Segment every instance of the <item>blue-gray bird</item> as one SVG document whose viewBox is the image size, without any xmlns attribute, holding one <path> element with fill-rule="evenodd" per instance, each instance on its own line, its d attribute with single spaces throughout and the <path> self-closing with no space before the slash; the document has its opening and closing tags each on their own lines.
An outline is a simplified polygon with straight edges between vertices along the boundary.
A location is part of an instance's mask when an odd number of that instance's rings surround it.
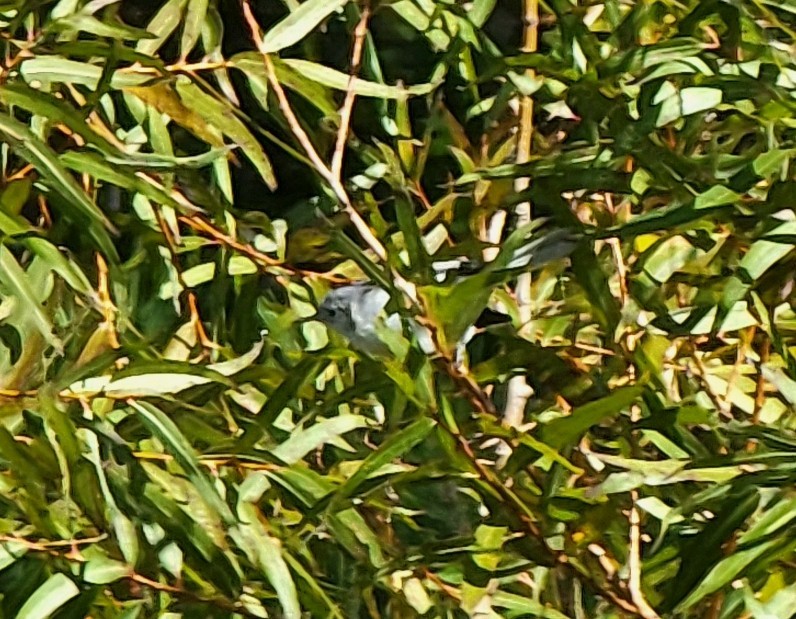
<svg viewBox="0 0 796 619">
<path fill-rule="evenodd" d="M 527 226 L 518 230 L 507 239 L 496 259 L 476 269 L 473 261 L 449 260 L 432 263 L 437 284 L 417 287 L 417 291 L 427 315 L 435 326 L 437 344 L 428 329 L 409 318 L 407 323 L 424 353 L 433 354 L 441 346 L 441 351 L 459 358 L 465 343 L 472 335 L 472 326 L 487 304 L 492 291 L 496 286 L 509 280 L 520 272 L 541 267 L 550 262 L 568 257 L 582 237 L 569 230 L 559 229 L 541 236 L 532 235 L 535 226 Z M 402 333 L 402 320 L 398 313 L 388 314 L 385 310 L 390 300 L 390 293 L 373 283 L 361 282 L 344 286 L 331 290 L 323 300 L 315 317 L 345 337 L 354 349 L 372 356 L 391 355 L 394 351 L 385 342 L 385 334 L 389 337 L 390 331 Z"/>
</svg>

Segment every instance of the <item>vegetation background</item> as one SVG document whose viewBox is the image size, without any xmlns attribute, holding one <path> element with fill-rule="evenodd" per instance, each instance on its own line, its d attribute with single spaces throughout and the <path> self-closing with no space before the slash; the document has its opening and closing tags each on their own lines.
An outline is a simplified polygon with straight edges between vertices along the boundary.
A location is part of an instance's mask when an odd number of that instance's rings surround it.
<svg viewBox="0 0 796 619">
<path fill-rule="evenodd" d="M 787 0 L 547 0 L 284 0 L 0 0 L 2 187 L 0 198 L 0 614 L 4 617 L 480 617 L 608 618 L 627 617 L 790 618 L 796 608 L 795 262 L 796 8 Z M 396 306 L 433 326 L 441 353 L 431 360 L 414 347 L 395 360 L 362 358 L 310 317 L 330 286 L 367 277 L 392 291 Z M 436 284 L 429 263 L 445 256 L 493 257 L 544 218 L 542 230 L 577 229 L 585 238 L 572 256 L 507 285 Z M 480 329 L 463 372 L 450 360 L 451 341 L 476 316 Z M 410 283 L 417 286 L 421 310 L 400 303 Z"/>
</svg>

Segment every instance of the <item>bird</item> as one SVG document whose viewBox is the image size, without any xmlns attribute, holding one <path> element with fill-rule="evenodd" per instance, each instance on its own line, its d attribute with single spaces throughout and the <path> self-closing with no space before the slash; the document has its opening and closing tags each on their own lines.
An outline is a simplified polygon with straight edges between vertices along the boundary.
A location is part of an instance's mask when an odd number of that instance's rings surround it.
<svg viewBox="0 0 796 619">
<path fill-rule="evenodd" d="M 323 299 L 314 317 L 347 339 L 353 349 L 373 357 L 395 356 L 395 345 L 389 345 L 394 336 L 402 334 L 405 321 L 422 351 L 429 355 L 438 352 L 440 346 L 458 360 L 463 354 L 463 348 L 474 333 L 473 325 L 486 306 L 492 291 L 496 286 L 509 280 L 520 272 L 538 268 L 553 261 L 567 257 L 584 236 L 567 229 L 558 229 L 540 236 L 533 234 L 535 226 L 527 226 L 518 230 L 507 239 L 495 260 L 483 264 L 462 258 L 432 262 L 435 284 L 417 286 L 418 296 L 437 330 L 435 339 L 429 330 L 410 317 L 404 321 L 399 312 L 387 313 L 387 308 L 392 296 L 387 290 L 369 281 L 351 283 L 332 289 Z"/>
<path fill-rule="evenodd" d="M 333 289 L 325 296 L 314 318 L 327 325 L 346 338 L 353 348 L 368 355 L 378 357 L 393 354 L 384 340 L 384 335 L 389 332 L 398 333 L 402 332 L 402 322 L 400 314 L 396 312 L 387 315 L 385 309 L 391 297 L 386 290 L 373 283 L 365 282 L 358 282 Z M 417 339 L 420 347 L 426 354 L 434 353 L 434 345 L 429 332 L 415 321 L 410 319 L 409 324 Z"/>
</svg>

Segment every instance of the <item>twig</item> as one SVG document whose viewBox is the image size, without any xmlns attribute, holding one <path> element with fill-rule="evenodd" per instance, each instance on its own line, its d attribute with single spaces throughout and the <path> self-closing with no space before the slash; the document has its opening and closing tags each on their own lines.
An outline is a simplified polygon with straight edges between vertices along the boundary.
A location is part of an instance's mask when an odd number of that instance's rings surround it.
<svg viewBox="0 0 796 619">
<path fill-rule="evenodd" d="M 760 352 L 755 392 L 754 405 L 752 419 L 752 424 L 756 426 L 760 424 L 760 417 L 763 406 L 765 402 L 765 393 L 766 381 L 762 373 L 763 367 L 769 360 L 771 345 L 771 341 L 765 333 Z M 757 442 L 751 439 L 747 443 L 746 448 L 747 452 L 752 453 L 757 449 Z M 754 333 L 750 337 L 750 347 L 754 336 Z"/>
<path fill-rule="evenodd" d="M 524 375 L 520 374 L 509 379 L 503 419 L 504 423 L 511 427 L 518 427 L 522 424 L 526 405 L 533 392 Z M 532 138 L 534 129 L 533 120 L 534 102 L 532 96 L 520 96 L 519 132 L 517 148 L 516 163 L 522 165 L 530 160 Z M 518 275 L 515 292 L 521 326 L 520 335 L 528 334 L 532 318 L 532 279 L 530 271 Z M 523 9 L 524 27 L 522 52 L 534 53 L 538 46 L 538 31 L 539 13 L 538 0 L 525 0 Z M 517 205 L 515 209 L 518 227 L 529 224 L 532 219 L 532 208 L 530 202 L 526 201 Z M 519 194 L 526 191 L 530 185 L 530 177 L 520 177 L 515 180 L 515 191 Z M 535 74 L 534 69 L 526 69 L 526 76 L 533 78 Z"/>
<path fill-rule="evenodd" d="M 354 33 L 354 42 L 350 65 L 350 73 L 343 106 L 341 112 L 341 119 L 331 164 L 331 172 L 338 180 L 342 181 L 342 168 L 344 153 L 350 125 L 350 121 L 356 96 L 355 86 L 362 57 L 363 42 L 367 31 L 367 24 L 370 14 L 370 7 L 366 3 Z"/>
<path fill-rule="evenodd" d="M 607 599 L 616 606 L 629 613 L 639 616 L 644 616 L 635 603 L 626 599 L 607 584 L 603 584 L 596 580 L 586 568 L 581 568 L 571 562 L 565 552 L 556 550 L 550 546 L 538 526 L 528 505 L 476 456 L 467 438 L 455 429 L 447 426 L 443 421 L 440 426 L 451 435 L 470 464 L 484 483 L 497 493 L 513 515 L 521 522 L 530 536 L 534 538 L 548 557 L 561 569 L 567 572 L 569 577 L 582 581 L 591 592 Z M 482 411 L 486 415 L 491 413 Z"/>
<path fill-rule="evenodd" d="M 137 573 L 131 568 L 124 578 L 155 590 L 171 593 L 175 596 L 210 605 L 225 611 L 239 614 L 246 617 L 261 617 L 259 615 L 247 610 L 243 604 L 225 597 L 215 596 L 203 596 L 190 590 L 157 581 Z M 74 540 L 61 540 L 53 542 L 37 542 L 21 537 L 2 535 L 0 539 L 0 544 L 18 543 L 33 552 L 39 552 L 66 559 L 74 563 L 85 563 L 86 559 L 76 552 L 77 546 L 97 543 L 107 538 L 107 534 L 91 538 L 86 538 Z M 56 549 L 69 545 L 70 550 L 66 553 Z"/>
<path fill-rule="evenodd" d="M 0 535 L 0 542 L 7 543 L 18 543 L 31 550 L 38 551 L 47 552 L 51 549 L 62 547 L 66 547 L 73 548 L 77 546 L 97 543 L 108 538 L 108 534 L 102 534 L 94 537 L 69 540 L 61 540 L 45 542 L 35 542 L 26 538 L 7 535 Z"/>
<path fill-rule="evenodd" d="M 107 333 L 108 343 L 113 349 L 119 349 L 121 346 L 118 340 L 115 328 L 115 320 L 116 308 L 111 299 L 110 295 L 108 279 L 108 268 L 104 259 L 101 254 L 97 253 L 96 258 L 98 273 L 98 298 L 101 311 L 103 318 L 100 328 L 104 327 Z"/>
<path fill-rule="evenodd" d="M 760 355 L 759 367 L 755 393 L 755 401 L 752 422 L 755 426 L 760 423 L 760 416 L 762 408 L 765 402 L 765 379 L 762 373 L 763 366 L 769 361 L 771 346 L 771 341 L 768 336 L 764 334 L 764 338 L 761 346 Z"/>
<path fill-rule="evenodd" d="M 461 602 L 461 594 L 457 588 L 447 584 L 443 581 L 434 573 L 427 568 L 423 568 L 423 575 L 449 597 L 457 602 Z"/>
<path fill-rule="evenodd" d="M 207 334 L 202 323 L 201 317 L 198 310 L 195 294 L 190 290 L 187 295 L 191 323 L 192 323 L 198 339 L 201 345 L 206 348 L 211 350 L 215 349 L 216 350 L 221 348 L 221 346 L 210 339 Z"/>
<path fill-rule="evenodd" d="M 623 307 L 626 306 L 629 297 L 627 281 L 627 270 L 621 250 L 621 246 L 618 238 L 614 237 L 605 240 L 611 249 L 614 260 L 617 270 L 619 284 L 620 302 Z"/>
<path fill-rule="evenodd" d="M 35 170 L 34 166 L 31 164 L 26 164 L 25 166 L 7 178 L 6 181 L 7 182 L 23 179 L 31 172 Z"/>
<path fill-rule="evenodd" d="M 632 505 L 630 510 L 629 521 L 630 526 L 628 571 L 629 571 L 628 588 L 632 600 L 638 610 L 639 615 L 645 619 L 661 619 L 655 611 L 647 602 L 641 590 L 640 531 L 640 518 L 636 504 L 638 500 L 637 490 L 631 492 Z"/>
<path fill-rule="evenodd" d="M 249 245 L 241 243 L 234 238 L 221 231 L 205 220 L 197 216 L 180 216 L 179 220 L 195 230 L 203 233 L 224 245 L 236 250 L 258 264 L 271 267 L 281 266 L 279 261 L 263 253 L 258 251 Z"/>
<path fill-rule="evenodd" d="M 294 113 L 283 89 L 276 76 L 270 57 L 263 46 L 258 25 L 247 0 L 242 0 L 242 7 L 246 21 L 251 31 L 253 41 L 262 55 L 268 80 L 277 98 L 281 110 L 291 130 L 313 165 L 335 194 L 358 233 L 371 250 L 383 261 L 387 261 L 387 253 L 384 247 L 376 237 L 353 206 L 347 193 L 341 182 L 324 163 Z"/>
<path fill-rule="evenodd" d="M 336 281 L 339 280 L 338 276 L 301 269 L 285 264 L 257 250 L 249 244 L 242 243 L 233 237 L 225 233 L 203 218 L 198 216 L 178 216 L 180 221 L 196 231 L 208 236 L 220 244 L 234 250 L 250 259 L 265 272 L 277 275 L 292 274 Z"/>
<path fill-rule="evenodd" d="M 709 373 L 698 353 L 696 346 L 690 342 L 691 354 L 690 358 L 693 362 L 692 371 L 695 369 L 695 373 L 700 379 L 703 385 L 704 390 L 712 402 L 719 413 L 729 418 L 732 418 L 731 409 L 731 403 L 717 394 L 710 384 L 708 378 Z"/>
</svg>

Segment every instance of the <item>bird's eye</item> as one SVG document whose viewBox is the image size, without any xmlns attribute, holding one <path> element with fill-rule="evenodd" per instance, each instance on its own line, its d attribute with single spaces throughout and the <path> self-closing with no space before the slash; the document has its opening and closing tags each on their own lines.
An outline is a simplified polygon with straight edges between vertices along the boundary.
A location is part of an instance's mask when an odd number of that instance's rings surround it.
<svg viewBox="0 0 796 619">
<path fill-rule="evenodd" d="M 331 308 L 327 310 L 327 312 L 330 317 L 334 317 L 336 314 L 336 310 Z"/>
</svg>

